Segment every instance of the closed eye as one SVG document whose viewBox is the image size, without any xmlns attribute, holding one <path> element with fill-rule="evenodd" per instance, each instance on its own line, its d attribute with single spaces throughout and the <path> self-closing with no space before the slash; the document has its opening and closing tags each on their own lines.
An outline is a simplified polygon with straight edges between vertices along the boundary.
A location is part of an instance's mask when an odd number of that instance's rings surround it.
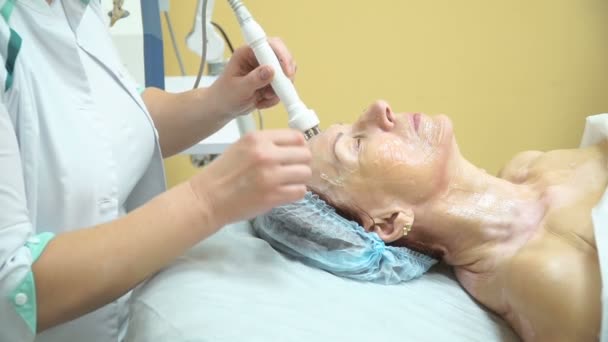
<svg viewBox="0 0 608 342">
<path fill-rule="evenodd" d="M 359 167 L 361 167 L 361 153 L 363 146 L 363 136 L 356 136 L 355 139 L 355 151 L 357 163 L 359 164 Z"/>
<path fill-rule="evenodd" d="M 354 142 L 355 148 L 355 150 L 357 153 L 360 152 L 361 148 L 362 142 L 363 137 L 359 135 L 358 136 L 354 136 L 355 144 Z"/>
</svg>

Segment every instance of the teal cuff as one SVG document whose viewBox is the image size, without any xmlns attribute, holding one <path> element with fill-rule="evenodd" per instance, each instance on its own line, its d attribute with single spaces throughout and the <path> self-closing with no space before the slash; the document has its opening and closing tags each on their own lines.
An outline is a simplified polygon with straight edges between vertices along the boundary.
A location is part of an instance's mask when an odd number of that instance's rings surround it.
<svg viewBox="0 0 608 342">
<path fill-rule="evenodd" d="M 146 89 L 146 88 L 142 86 L 138 86 L 137 89 L 138 92 L 141 96 L 143 93 Z"/>
<path fill-rule="evenodd" d="M 37 320 L 36 291 L 35 282 L 33 272 L 30 270 L 19 286 L 12 291 L 9 296 L 14 306 L 16 311 L 26 323 L 33 334 L 36 334 Z M 36 261 L 42 253 L 50 241 L 54 236 L 54 234 L 46 232 L 29 238 L 25 245 L 28 247 L 32 256 L 32 263 Z"/>
</svg>

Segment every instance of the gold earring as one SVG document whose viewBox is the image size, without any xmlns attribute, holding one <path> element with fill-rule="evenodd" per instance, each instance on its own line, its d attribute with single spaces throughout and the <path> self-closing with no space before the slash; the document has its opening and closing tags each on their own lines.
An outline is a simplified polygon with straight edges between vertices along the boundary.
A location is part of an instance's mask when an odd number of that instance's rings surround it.
<svg viewBox="0 0 608 342">
<path fill-rule="evenodd" d="M 409 225 L 405 225 L 403 228 L 403 237 L 406 237 L 408 235 L 412 228 L 412 226 L 410 223 Z"/>
</svg>

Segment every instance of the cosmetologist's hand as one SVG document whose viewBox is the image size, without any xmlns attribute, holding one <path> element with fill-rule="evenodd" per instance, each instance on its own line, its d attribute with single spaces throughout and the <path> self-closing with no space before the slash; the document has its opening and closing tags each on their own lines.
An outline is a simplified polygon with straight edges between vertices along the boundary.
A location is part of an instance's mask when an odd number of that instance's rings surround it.
<svg viewBox="0 0 608 342">
<path fill-rule="evenodd" d="M 220 156 L 190 180 L 192 188 L 205 208 L 210 209 L 215 225 L 220 226 L 237 221 L 250 219 L 269 210 L 274 207 L 301 199 L 305 195 L 307 183 L 311 176 L 311 153 L 302 134 L 294 129 L 258 131 L 246 135 L 232 145 Z"/>
<path fill-rule="evenodd" d="M 269 84 L 275 75 L 271 66 L 267 65 L 260 66 L 251 47 L 243 46 L 236 50 L 220 77 L 208 88 L 213 94 L 213 98 L 218 100 L 217 107 L 220 111 L 233 117 L 249 113 L 256 108 L 261 109 L 272 107 L 278 103 L 279 99 Z M 277 56 L 285 75 L 293 81 L 297 67 L 289 51 L 283 42 L 278 38 L 268 38 L 270 45 Z"/>
</svg>

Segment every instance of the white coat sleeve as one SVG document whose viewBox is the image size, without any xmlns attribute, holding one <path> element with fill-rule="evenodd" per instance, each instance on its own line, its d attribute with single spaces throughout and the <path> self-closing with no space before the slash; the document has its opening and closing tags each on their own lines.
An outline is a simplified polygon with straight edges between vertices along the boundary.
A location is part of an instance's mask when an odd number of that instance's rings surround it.
<svg viewBox="0 0 608 342">
<path fill-rule="evenodd" d="M 33 341 L 36 333 L 36 297 L 34 277 L 31 267 L 53 236 L 50 232 L 36 235 L 28 215 L 22 167 L 18 143 L 13 123 L 4 104 L 0 102 L 0 341 Z"/>
</svg>

